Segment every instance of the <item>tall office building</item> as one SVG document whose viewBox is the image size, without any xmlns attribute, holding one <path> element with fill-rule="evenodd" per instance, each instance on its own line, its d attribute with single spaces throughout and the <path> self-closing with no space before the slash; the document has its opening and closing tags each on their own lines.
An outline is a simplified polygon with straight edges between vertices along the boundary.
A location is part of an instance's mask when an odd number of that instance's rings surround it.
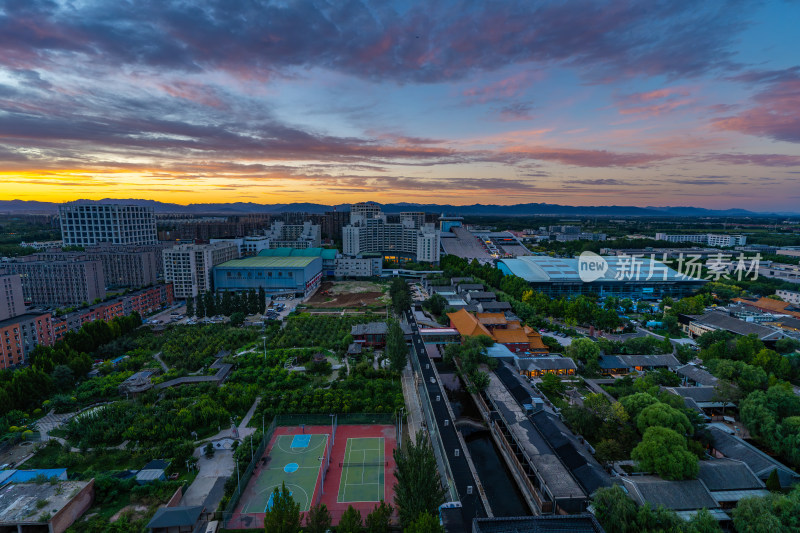
<svg viewBox="0 0 800 533">
<path fill-rule="evenodd" d="M 163 255 L 165 282 L 173 284 L 174 298 L 183 299 L 196 296 L 212 289 L 212 267 L 228 261 L 239 258 L 239 245 L 234 242 L 226 241 L 200 245 L 192 244 L 180 245 L 164 250 Z"/>
<path fill-rule="evenodd" d="M 5 320 L 23 314 L 25 309 L 21 279 L 18 274 L 5 274 L 0 271 L 0 321 Z"/>
<path fill-rule="evenodd" d="M 434 224 L 425 224 L 423 213 L 401 213 L 400 223 L 388 223 L 377 205 L 372 203 L 362 203 L 351 206 L 351 224 L 343 228 L 343 244 L 344 256 L 361 257 L 366 254 L 381 254 L 385 257 L 397 260 L 411 260 L 428 263 L 438 263 L 440 258 L 440 234 Z"/>
<path fill-rule="evenodd" d="M 90 204 L 64 204 L 60 206 L 60 217 L 63 246 L 93 246 L 105 241 L 117 245 L 150 245 L 157 244 L 157 237 L 155 215 L 152 207 L 130 205 L 94 203 Z"/>
</svg>

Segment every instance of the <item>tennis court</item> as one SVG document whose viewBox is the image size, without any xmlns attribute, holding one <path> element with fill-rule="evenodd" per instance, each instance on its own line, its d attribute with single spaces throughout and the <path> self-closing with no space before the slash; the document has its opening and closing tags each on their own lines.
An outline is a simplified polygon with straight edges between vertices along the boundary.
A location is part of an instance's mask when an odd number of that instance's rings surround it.
<svg viewBox="0 0 800 533">
<path fill-rule="evenodd" d="M 307 511 L 311 505 L 327 446 L 328 434 L 297 434 L 275 436 L 265 467 L 257 474 L 257 478 L 251 482 L 254 486 L 242 508 L 241 513 L 263 513 L 271 507 L 273 490 L 284 482 L 294 501 L 298 503 L 301 511 Z"/>
<path fill-rule="evenodd" d="M 359 502 L 377 502 L 385 498 L 384 489 L 384 476 L 387 465 L 384 453 L 385 440 L 381 437 L 361 437 L 359 438 L 348 438 L 344 455 L 344 461 L 341 465 L 341 475 L 338 496 L 338 503 Z"/>
</svg>

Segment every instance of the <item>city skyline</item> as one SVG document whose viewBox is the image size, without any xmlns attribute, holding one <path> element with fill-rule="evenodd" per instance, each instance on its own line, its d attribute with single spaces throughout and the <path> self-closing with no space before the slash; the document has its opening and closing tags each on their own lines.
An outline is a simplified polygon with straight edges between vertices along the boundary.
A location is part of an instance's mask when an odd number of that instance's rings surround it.
<svg viewBox="0 0 800 533">
<path fill-rule="evenodd" d="M 176 3 L 40 2 L 7 2 L 0 11 L 0 199 L 57 201 L 139 197 L 180 204 L 229 202 L 338 204 L 362 201 L 500 205 L 536 202 L 570 205 L 698 206 L 715 209 L 742 208 L 757 211 L 795 211 L 800 197 L 800 75 L 793 22 L 800 18 L 800 4 L 787 2 L 698 4 L 684 1 L 658 5 L 633 2 L 500 3 L 489 6 L 468 2 L 366 4 L 362 3 L 264 5 L 255 1 L 236 11 L 223 1 L 187 6 Z"/>
</svg>

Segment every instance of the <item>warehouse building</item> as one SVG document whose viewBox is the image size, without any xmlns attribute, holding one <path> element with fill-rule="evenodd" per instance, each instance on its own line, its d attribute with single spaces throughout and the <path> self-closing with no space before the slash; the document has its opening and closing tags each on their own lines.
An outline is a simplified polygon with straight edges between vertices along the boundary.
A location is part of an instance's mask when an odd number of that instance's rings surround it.
<svg viewBox="0 0 800 533">
<path fill-rule="evenodd" d="M 252 289 L 264 288 L 268 295 L 278 294 L 293 295 L 299 297 L 304 297 L 313 293 L 319 285 L 322 277 L 322 258 L 318 256 L 291 256 L 287 257 L 273 256 L 258 256 L 232 260 L 216 266 L 213 271 L 214 288 L 218 291 L 246 291 Z"/>
<path fill-rule="evenodd" d="M 589 263 L 577 258 L 555 258 L 547 256 L 520 256 L 513 259 L 499 259 L 496 266 L 505 274 L 517 276 L 527 281 L 533 289 L 550 296 L 569 296 L 583 294 L 595 294 L 601 297 L 612 296 L 621 298 L 646 299 L 659 299 L 667 296 L 678 299 L 692 294 L 708 281 L 677 272 L 662 262 L 646 259 L 617 256 L 595 257 L 596 264 L 604 265 L 602 273 L 592 280 L 588 274 L 595 274 L 599 272 L 580 271 Z"/>
</svg>

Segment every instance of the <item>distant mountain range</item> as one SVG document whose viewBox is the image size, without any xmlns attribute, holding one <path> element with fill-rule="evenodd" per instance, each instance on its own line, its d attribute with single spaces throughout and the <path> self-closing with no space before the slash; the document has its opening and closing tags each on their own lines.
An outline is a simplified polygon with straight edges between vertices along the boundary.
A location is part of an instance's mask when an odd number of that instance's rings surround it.
<svg viewBox="0 0 800 533">
<path fill-rule="evenodd" d="M 795 215 L 799 213 L 762 213 L 739 209 L 717 210 L 693 207 L 571 206 L 542 203 L 535 203 L 508 205 L 478 204 L 464 206 L 406 203 L 379 204 L 386 213 L 396 213 L 404 211 L 419 211 L 457 215 L 512 216 L 533 216 L 537 215 L 558 216 L 619 216 L 623 217 L 636 216 L 651 217 L 656 216 L 685 217 L 750 217 Z M 97 203 L 120 203 L 137 205 L 152 206 L 157 214 L 223 215 L 296 212 L 319 213 L 335 210 L 349 210 L 349 203 L 332 206 L 312 203 L 264 204 L 238 202 L 232 203 L 194 204 L 184 205 L 137 199 L 102 199 Z M 58 203 L 16 200 L 0 200 L 0 214 L 54 214 L 58 212 Z M 80 200 L 87 203 L 92 201 Z"/>
</svg>

